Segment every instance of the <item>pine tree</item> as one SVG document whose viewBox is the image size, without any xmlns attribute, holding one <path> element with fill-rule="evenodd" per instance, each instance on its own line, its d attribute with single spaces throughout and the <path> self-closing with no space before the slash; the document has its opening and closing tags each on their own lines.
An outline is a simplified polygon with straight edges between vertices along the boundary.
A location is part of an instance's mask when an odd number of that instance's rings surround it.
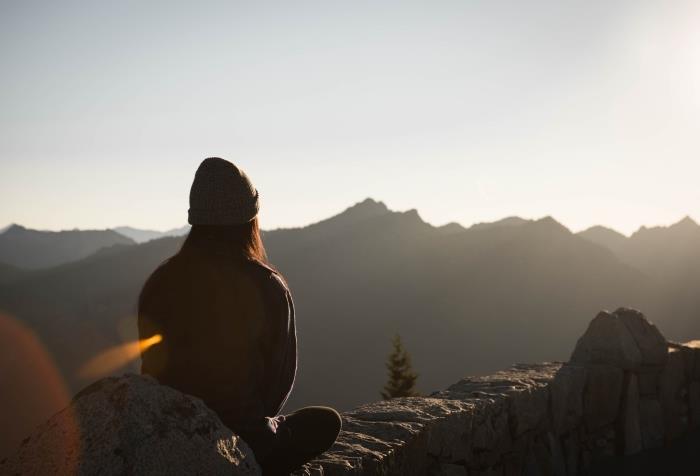
<svg viewBox="0 0 700 476">
<path fill-rule="evenodd" d="M 388 358 L 386 365 L 388 371 L 389 377 L 388 381 L 380 395 L 386 400 L 398 397 L 417 396 L 418 394 L 415 389 L 417 375 L 412 369 L 410 356 L 403 346 L 398 332 L 394 337 L 392 342 L 393 348 Z"/>
</svg>

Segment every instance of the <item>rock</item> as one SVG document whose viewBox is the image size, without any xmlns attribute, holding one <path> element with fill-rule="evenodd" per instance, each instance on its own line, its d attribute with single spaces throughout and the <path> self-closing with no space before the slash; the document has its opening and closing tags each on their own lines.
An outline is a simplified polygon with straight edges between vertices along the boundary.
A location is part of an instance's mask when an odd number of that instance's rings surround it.
<svg viewBox="0 0 700 476">
<path fill-rule="evenodd" d="M 556 434 L 561 435 L 568 432 L 578 425 L 583 414 L 583 391 L 586 380 L 586 371 L 585 367 L 573 365 L 564 365 L 556 374 L 549 386 L 551 401 L 552 423 Z"/>
<path fill-rule="evenodd" d="M 465 460 L 470 455 L 471 447 L 470 435 L 476 404 L 450 399 L 407 397 L 366 404 L 344 415 L 344 430 L 335 446 L 324 458 L 333 458 L 334 467 L 356 468 L 358 463 L 352 460 L 360 456 L 359 466 L 367 474 L 384 474 L 390 469 L 400 474 L 425 474 L 429 463 L 426 456 L 435 452 L 442 458 Z M 324 463 L 324 471 L 328 466 Z"/>
<path fill-rule="evenodd" d="M 616 434 L 615 430 L 612 426 L 608 426 L 596 433 L 593 441 L 593 445 L 591 448 L 593 461 L 594 460 L 616 455 Z"/>
<path fill-rule="evenodd" d="M 700 381 L 700 340 L 694 340 L 684 344 L 684 347 L 691 349 L 694 355 L 694 362 L 693 371 L 691 376 L 691 380 Z"/>
<path fill-rule="evenodd" d="M 566 461 L 566 466 L 567 476 L 574 476 L 578 475 L 579 463 L 580 445 L 577 437 L 575 434 L 571 434 L 564 439 L 563 445 Z"/>
<path fill-rule="evenodd" d="M 583 365 L 610 365 L 627 370 L 635 369 L 643 363 L 642 354 L 629 329 L 617 315 L 602 310 L 592 321 L 583 336 L 579 339 L 570 360 L 571 363 Z"/>
<path fill-rule="evenodd" d="M 642 313 L 634 309 L 620 308 L 614 312 L 618 318 L 627 328 L 630 332 L 640 351 L 642 356 L 642 364 L 647 365 L 664 365 L 667 357 L 667 346 L 666 339 L 654 325 L 646 319 Z"/>
<path fill-rule="evenodd" d="M 583 395 L 583 412 L 586 425 L 589 430 L 595 430 L 613 422 L 617 418 L 622 394 L 624 379 L 624 374 L 621 368 L 608 365 L 591 365 L 587 369 L 586 383 Z"/>
<path fill-rule="evenodd" d="M 640 395 L 650 397 L 657 398 L 659 391 L 659 385 L 661 374 L 663 367 L 657 366 L 643 366 L 636 371 L 638 379 L 638 383 Z"/>
<path fill-rule="evenodd" d="M 509 410 L 509 414 L 514 436 L 517 437 L 528 431 L 533 430 L 538 428 L 547 416 L 549 394 L 548 390 L 545 386 L 535 385 L 523 391 L 512 394 L 511 403 Z"/>
<path fill-rule="evenodd" d="M 633 374 L 629 376 L 625 396 L 623 421 L 624 429 L 624 453 L 628 455 L 637 453 L 643 450 L 640 422 L 639 407 L 640 399 L 637 382 L 637 377 Z"/>
<path fill-rule="evenodd" d="M 462 465 L 451 464 L 447 464 L 443 463 L 438 466 L 438 468 L 430 473 L 430 476 L 467 476 L 466 468 Z"/>
<path fill-rule="evenodd" d="M 512 445 L 512 440 L 509 428 L 509 416 L 504 406 L 497 405 L 485 405 L 480 407 L 475 422 L 472 438 L 473 447 L 474 451 L 472 460 L 467 466 L 484 467 L 490 467 L 500 462 L 502 454 L 510 452 Z"/>
<path fill-rule="evenodd" d="M 700 382 L 694 381 L 689 384 L 689 386 L 690 417 L 691 417 L 690 421 L 692 428 L 700 428 Z"/>
<path fill-rule="evenodd" d="M 348 416 L 343 417 L 343 430 L 331 451 L 323 455 L 321 460 L 316 460 L 323 464 L 324 476 L 336 474 L 353 474 L 353 471 L 362 470 L 361 474 L 385 474 L 390 468 L 404 474 L 424 474 L 428 463 L 426 458 L 428 443 L 428 436 L 423 424 L 412 422 L 368 420 L 364 421 Z"/>
<path fill-rule="evenodd" d="M 666 433 L 666 439 L 671 440 L 675 439 L 682 435 L 687 426 L 687 410 L 683 393 L 686 388 L 684 361 L 683 352 L 677 348 L 670 348 L 668 354 L 668 360 L 661 374 L 659 391 L 659 395 L 664 417 L 664 425 Z"/>
<path fill-rule="evenodd" d="M 642 441 L 644 450 L 662 447 L 664 442 L 665 429 L 664 428 L 664 418 L 661 405 L 658 400 L 646 398 L 641 398 L 639 407 L 640 417 L 640 426 L 642 437 Z"/>
<path fill-rule="evenodd" d="M 686 345 L 680 344 L 669 343 L 669 347 L 675 348 L 682 353 L 683 357 L 683 363 L 685 376 L 685 380 L 689 382 L 694 379 L 696 362 L 696 355 L 697 349 L 695 349 Z"/>
<path fill-rule="evenodd" d="M 92 384 L 77 394 L 69 406 L 52 417 L 25 440 L 17 451 L 0 465 L 0 473 L 31 475 L 64 474 L 142 475 L 155 474 L 189 475 L 194 474 L 233 475 L 257 475 L 261 474 L 252 452 L 240 438 L 222 424 L 218 417 L 198 399 L 181 393 L 169 387 L 160 385 L 151 377 L 128 374 L 121 377 L 109 377 Z"/>
<path fill-rule="evenodd" d="M 549 474 L 557 476 L 567 476 L 566 463 L 562 446 L 560 440 L 551 432 L 547 434 L 548 448 L 550 456 L 550 469 Z"/>
<path fill-rule="evenodd" d="M 509 419 L 513 436 L 516 437 L 527 431 L 532 430 L 541 425 L 546 418 L 549 396 L 547 386 L 562 364 L 555 362 L 538 364 L 516 364 L 511 369 L 500 371 L 493 375 L 484 377 L 472 377 L 466 378 L 451 386 L 444 392 L 438 392 L 437 395 L 450 398 L 482 398 L 507 401 L 508 407 Z"/>
</svg>

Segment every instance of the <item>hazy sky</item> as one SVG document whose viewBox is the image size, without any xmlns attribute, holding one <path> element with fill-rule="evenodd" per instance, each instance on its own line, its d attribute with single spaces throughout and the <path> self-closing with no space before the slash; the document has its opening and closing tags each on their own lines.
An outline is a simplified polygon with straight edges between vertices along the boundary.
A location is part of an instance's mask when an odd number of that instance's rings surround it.
<svg viewBox="0 0 700 476">
<path fill-rule="evenodd" d="M 599 223 L 629 233 L 642 224 L 668 224 L 688 215 L 700 220 L 700 2 L 694 0 L 564 1 L 299 1 L 259 2 L 54 1 L 0 1 L 0 226 L 13 222 L 44 229 L 131 226 L 165 229 L 185 224 L 189 189 L 195 169 L 204 157 L 221 155 L 247 170 L 261 194 L 263 227 L 302 225 L 326 217 L 370 195 L 397 210 L 415 208 L 431 223 L 492 221 L 512 214 L 530 218 L 551 215 L 575 231 Z"/>
</svg>

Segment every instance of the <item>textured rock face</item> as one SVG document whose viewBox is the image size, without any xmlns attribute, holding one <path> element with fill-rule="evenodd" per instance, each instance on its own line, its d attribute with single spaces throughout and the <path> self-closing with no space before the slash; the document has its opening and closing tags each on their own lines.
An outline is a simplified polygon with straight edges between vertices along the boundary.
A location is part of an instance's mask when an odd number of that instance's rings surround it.
<svg viewBox="0 0 700 476">
<path fill-rule="evenodd" d="M 656 328 L 643 318 L 639 312 L 629 309 L 621 308 L 613 313 L 603 311 L 592 321 L 584 334 L 579 340 L 569 362 L 585 365 L 593 364 L 610 365 L 627 370 L 640 367 L 643 363 L 658 364 L 663 364 L 666 351 L 666 341 Z"/>
<path fill-rule="evenodd" d="M 153 378 L 131 374 L 116 378 L 105 378 L 86 388 L 76 396 L 70 406 L 55 415 L 25 440 L 15 454 L 0 464 L 0 474 L 43 475 L 53 474 L 78 475 L 166 474 L 171 475 L 259 475 L 260 471 L 252 453 L 245 443 L 222 424 L 216 415 L 199 400 L 157 383 Z"/>
<path fill-rule="evenodd" d="M 629 331 L 638 347 L 642 357 L 642 365 L 664 365 L 667 357 L 667 344 L 666 340 L 657 328 L 653 324 L 646 320 L 642 313 L 633 309 L 621 308 L 614 312 L 617 318 L 622 322 Z"/>
</svg>

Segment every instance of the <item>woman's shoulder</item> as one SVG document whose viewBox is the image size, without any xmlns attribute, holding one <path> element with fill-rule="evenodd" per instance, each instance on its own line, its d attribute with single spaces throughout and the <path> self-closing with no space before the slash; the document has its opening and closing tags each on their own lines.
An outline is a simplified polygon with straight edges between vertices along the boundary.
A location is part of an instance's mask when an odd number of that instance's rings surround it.
<svg viewBox="0 0 700 476">
<path fill-rule="evenodd" d="M 268 264 L 259 260 L 253 259 L 248 262 L 251 270 L 261 281 L 264 287 L 272 291 L 280 292 L 285 294 L 289 294 L 289 288 L 286 281 L 280 272 Z"/>
</svg>

